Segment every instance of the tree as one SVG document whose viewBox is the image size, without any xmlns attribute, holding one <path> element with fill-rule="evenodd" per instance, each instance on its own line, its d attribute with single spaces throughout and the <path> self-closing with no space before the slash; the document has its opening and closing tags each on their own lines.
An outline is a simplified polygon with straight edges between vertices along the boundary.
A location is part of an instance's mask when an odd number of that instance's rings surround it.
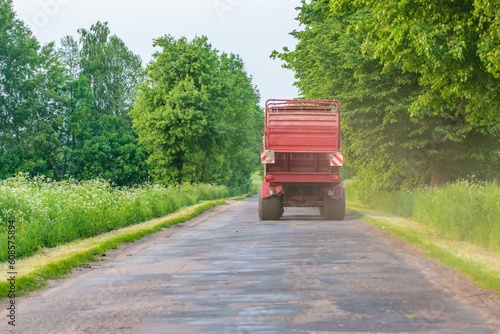
<svg viewBox="0 0 500 334">
<path fill-rule="evenodd" d="M 363 50 L 375 56 L 388 68 L 394 66 L 400 67 L 403 71 L 419 74 L 419 82 L 424 89 L 411 106 L 412 113 L 434 113 L 440 116 L 467 122 L 469 127 L 487 133 L 500 134 L 500 63 L 498 43 L 500 34 L 500 14 L 498 2 L 489 0 L 463 0 L 438 3 L 432 0 L 414 1 L 397 1 L 358 0 L 354 1 L 337 0 L 331 3 L 335 11 L 342 12 L 354 5 L 360 8 L 370 8 L 372 16 L 353 29 L 364 35 Z"/>
<path fill-rule="evenodd" d="M 89 86 L 91 90 L 94 101 L 94 108 L 98 114 L 120 115 L 127 114 L 133 105 L 133 100 L 135 96 L 135 87 L 143 81 L 142 68 L 142 63 L 140 57 L 134 54 L 127 48 L 123 41 L 115 35 L 111 36 L 107 23 L 98 22 L 88 30 L 84 29 L 79 29 L 81 48 L 81 55 L 80 62 L 81 74 L 89 80 Z"/>
<path fill-rule="evenodd" d="M 50 43 L 42 47 L 38 55 L 39 65 L 36 69 L 34 83 L 34 92 L 37 96 L 30 102 L 30 112 L 25 124 L 22 143 L 25 152 L 26 162 L 21 168 L 25 171 L 29 171 L 34 174 L 45 175 L 52 178 L 58 178 L 57 171 L 61 163 L 60 148 L 61 144 L 60 139 L 60 134 L 64 119 L 63 108 L 64 99 L 62 94 L 63 88 L 67 79 L 64 73 L 64 69 L 57 54 L 54 43 Z"/>
<path fill-rule="evenodd" d="M 357 171 L 357 177 L 366 195 L 374 190 L 407 188 L 426 183 L 439 183 L 467 174 L 479 166 L 492 166 L 495 160 L 489 157 L 492 150 L 491 141 L 484 141 L 487 137 L 469 129 L 466 123 L 449 118 L 434 115 L 430 112 L 411 116 L 409 109 L 424 89 L 419 84 L 419 75 L 412 73 L 404 73 L 396 66 L 386 68 L 370 55 L 362 52 L 364 37 L 353 32 L 350 27 L 359 25 L 371 19 L 372 14 L 369 8 L 350 7 L 341 12 L 331 11 L 329 1 L 323 0 L 314 0 L 308 3 L 304 0 L 297 19 L 306 27 L 303 31 L 295 31 L 291 34 L 298 39 L 298 45 L 291 51 L 285 48 L 283 53 L 274 52 L 272 56 L 282 58 L 286 63 L 286 67 L 295 71 L 297 80 L 296 84 L 302 94 L 308 99 L 339 99 L 342 104 L 343 147 L 347 164 Z"/>
<path fill-rule="evenodd" d="M 243 63 L 238 56 L 218 53 L 208 42 L 206 37 L 197 37 L 190 42 L 185 38 L 176 40 L 169 35 L 155 40 L 155 45 L 163 49 L 154 54 L 154 60 L 148 65 L 146 81 L 140 86 L 139 95 L 132 113 L 135 128 L 139 136 L 139 140 L 150 152 L 149 163 L 152 169 L 152 174 L 156 180 L 166 183 L 197 182 L 210 182 L 237 187 L 244 187 L 248 185 L 250 175 L 258 162 L 258 155 L 263 128 L 263 112 L 257 105 L 259 97 L 247 74 L 243 70 Z"/>
<path fill-rule="evenodd" d="M 21 145 L 23 139 L 22 135 L 30 114 L 30 105 L 36 98 L 34 91 L 35 70 L 38 65 L 38 54 L 39 44 L 22 22 L 15 17 L 11 0 L 0 0 L 0 7 L 0 176 L 8 175 L 17 170 L 24 160 L 24 154 Z"/>
<path fill-rule="evenodd" d="M 102 177 L 109 179 L 119 185 L 130 185 L 144 181 L 147 176 L 146 151 L 138 144 L 137 137 L 132 129 L 132 123 L 129 113 L 133 105 L 136 94 L 135 87 L 143 80 L 141 58 L 129 50 L 121 39 L 110 33 L 107 23 L 96 22 L 89 30 L 79 28 L 79 46 L 72 37 L 64 37 L 61 52 L 64 58 L 68 74 L 74 78 L 66 88 L 70 94 L 67 117 L 67 147 L 71 147 L 67 161 L 75 161 L 71 165 L 71 174 L 83 179 Z"/>
<path fill-rule="evenodd" d="M 73 151 L 80 147 L 85 140 L 92 137 L 91 113 L 92 107 L 92 97 L 90 92 L 88 79 L 81 75 L 81 69 L 80 64 L 81 60 L 80 47 L 78 41 L 72 36 L 66 36 L 61 39 L 61 48 L 58 50 L 60 59 L 65 69 L 65 74 L 67 78 L 62 94 L 65 99 L 65 104 L 63 107 L 64 125 L 61 131 L 61 136 L 67 152 Z M 73 171 L 73 168 L 68 169 Z"/>
</svg>

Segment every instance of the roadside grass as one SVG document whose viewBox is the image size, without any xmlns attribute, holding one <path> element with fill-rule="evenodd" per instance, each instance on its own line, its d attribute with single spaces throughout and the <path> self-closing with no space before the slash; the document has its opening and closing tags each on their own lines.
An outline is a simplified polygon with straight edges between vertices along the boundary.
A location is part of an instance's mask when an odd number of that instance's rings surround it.
<svg viewBox="0 0 500 334">
<path fill-rule="evenodd" d="M 500 253 L 500 188 L 495 183 L 475 184 L 468 182 L 461 182 L 441 188 L 435 188 L 429 191 L 421 191 L 415 199 L 414 208 L 412 217 L 419 222 L 428 222 L 429 226 L 456 237 L 460 240 L 466 241 Z"/>
<path fill-rule="evenodd" d="M 500 253 L 500 188 L 497 183 L 490 182 L 477 184 L 467 181 L 453 183 L 440 188 L 424 188 L 411 191 L 402 191 L 390 193 L 386 192 L 373 193 L 367 201 L 360 201 L 356 193 L 347 186 L 348 198 L 364 204 L 373 209 L 403 217 L 409 218 L 445 234 L 470 243 L 481 246 L 493 251 Z"/>
<path fill-rule="evenodd" d="M 41 288 L 47 284 L 47 280 L 61 278 L 71 272 L 73 268 L 80 266 L 85 263 L 99 261 L 99 256 L 103 254 L 110 249 L 117 248 L 118 244 L 135 240 L 158 231 L 186 221 L 195 217 L 213 207 L 226 204 L 225 200 L 212 200 L 182 209 L 178 212 L 167 216 L 116 230 L 88 239 L 75 241 L 67 244 L 48 249 L 44 249 L 33 256 L 16 261 L 16 297 Z M 0 282 L 0 298 L 8 298 L 11 283 L 6 280 L 11 276 L 7 274 L 10 270 L 8 261 L 0 264 L 0 271 L 2 275 Z"/>
<path fill-rule="evenodd" d="M 251 178 L 251 182 L 249 196 L 251 196 L 257 194 L 262 182 L 264 178 L 264 171 L 263 167 L 259 167 L 252 173 Z"/>
<path fill-rule="evenodd" d="M 258 190 L 261 186 L 261 182 L 263 179 L 263 175 L 260 167 L 253 172 L 251 176 L 251 180 L 249 190 L 249 192 L 243 195 L 228 198 L 228 200 L 233 200 L 237 201 L 245 199 L 253 196 L 257 194 Z"/>
<path fill-rule="evenodd" d="M 109 182 L 102 180 L 79 181 L 72 180 L 57 182 L 40 177 L 32 179 L 22 176 L 0 181 L 0 252 L 0 261 L 5 261 L 9 259 L 7 236 L 14 231 L 8 229 L 8 220 L 15 220 L 15 257 L 19 259 L 35 254 L 42 249 L 54 247 L 78 240 L 96 236 L 108 232 L 172 213 L 183 207 L 197 203 L 203 200 L 212 200 L 229 197 L 233 193 L 225 187 L 201 184 L 197 185 L 165 186 L 150 184 L 133 187 L 113 187 Z"/>
</svg>

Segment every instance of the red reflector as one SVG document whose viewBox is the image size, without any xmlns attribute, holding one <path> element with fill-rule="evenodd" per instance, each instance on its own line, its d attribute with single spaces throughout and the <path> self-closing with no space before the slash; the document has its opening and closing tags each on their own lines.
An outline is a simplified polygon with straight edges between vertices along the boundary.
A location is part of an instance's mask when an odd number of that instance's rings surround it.
<svg viewBox="0 0 500 334">
<path fill-rule="evenodd" d="M 267 180 L 273 180 L 274 178 L 274 176 L 272 175 L 266 175 L 265 178 Z"/>
<path fill-rule="evenodd" d="M 336 175 L 333 175 L 332 177 L 333 181 L 340 181 L 340 176 Z"/>
</svg>

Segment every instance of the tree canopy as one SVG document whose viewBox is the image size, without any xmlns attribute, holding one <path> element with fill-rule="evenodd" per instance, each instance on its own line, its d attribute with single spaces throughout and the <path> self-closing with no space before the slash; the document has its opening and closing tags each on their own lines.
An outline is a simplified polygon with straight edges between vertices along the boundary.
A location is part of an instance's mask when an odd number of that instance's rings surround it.
<svg viewBox="0 0 500 334">
<path fill-rule="evenodd" d="M 372 55 L 382 62 L 386 68 L 396 66 L 405 71 L 419 74 L 419 83 L 424 88 L 410 108 L 413 113 L 430 111 L 443 117 L 464 119 L 470 126 L 481 131 L 499 134 L 500 130 L 500 50 L 499 46 L 500 34 L 500 3 L 496 0 L 461 0 L 446 2 L 437 2 L 432 0 L 414 1 L 390 0 L 386 1 L 372 0 L 335 0 L 331 2 L 333 11 L 339 13 L 349 11 L 352 7 L 369 9 L 372 14 L 360 23 L 349 28 L 363 36 L 363 51 Z"/>
<path fill-rule="evenodd" d="M 432 105 L 420 106 L 420 112 L 415 112 L 414 106 L 427 92 L 427 87 L 422 83 L 421 74 L 403 69 L 401 65 L 396 63 L 386 64 L 374 55 L 366 45 L 367 34 L 360 27 L 366 27 L 368 22 L 374 22 L 374 11 L 368 6 L 355 6 L 346 4 L 340 7 L 326 0 L 302 1 L 297 19 L 305 28 L 291 33 L 299 41 L 294 50 L 284 49 L 281 53 L 275 52 L 271 55 L 283 59 L 286 67 L 295 71 L 296 84 L 303 96 L 309 99 L 339 99 L 343 106 L 342 120 L 343 134 L 343 147 L 347 163 L 357 174 L 357 178 L 366 194 L 372 190 L 405 188 L 432 183 L 439 183 L 472 174 L 480 175 L 485 178 L 492 175 L 498 164 L 498 141 L 489 128 L 471 125 L 470 116 L 439 112 Z"/>
<path fill-rule="evenodd" d="M 206 37 L 197 37 L 190 41 L 185 38 L 176 39 L 169 35 L 156 39 L 154 45 L 161 48 L 155 55 L 146 70 L 146 81 L 139 86 L 139 94 L 132 113 L 134 126 L 138 133 L 140 142 L 148 149 L 150 156 L 148 161 L 152 169 L 155 180 L 166 183 L 195 182 L 215 183 L 237 187 L 246 187 L 252 172 L 258 164 L 258 154 L 261 145 L 263 126 L 263 113 L 258 105 L 259 95 L 245 71 L 243 61 L 236 55 L 217 52 L 208 41 Z"/>
</svg>

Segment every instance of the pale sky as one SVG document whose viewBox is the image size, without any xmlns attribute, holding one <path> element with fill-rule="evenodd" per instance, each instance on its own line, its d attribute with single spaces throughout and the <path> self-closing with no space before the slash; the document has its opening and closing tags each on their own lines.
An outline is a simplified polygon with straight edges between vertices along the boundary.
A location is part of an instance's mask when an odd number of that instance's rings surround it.
<svg viewBox="0 0 500 334">
<path fill-rule="evenodd" d="M 141 56 L 144 63 L 149 62 L 154 51 L 152 45 L 153 39 L 169 34 L 175 37 L 184 36 L 191 40 L 195 36 L 206 35 L 213 46 L 220 51 L 239 54 L 245 63 L 246 72 L 251 75 L 261 94 L 261 106 L 269 98 L 296 98 L 299 94 L 293 85 L 294 80 L 292 71 L 281 68 L 281 61 L 268 58 L 272 50 L 281 50 L 284 45 L 292 49 L 296 42 L 288 33 L 300 28 L 295 18 L 297 14 L 295 7 L 300 6 L 300 0 L 185 0 L 181 1 L 161 0 L 13 0 L 14 8 L 19 18 L 30 27 L 41 44 L 59 40 L 66 35 L 76 36 L 79 28 L 89 29 L 92 24 L 98 21 L 109 22 L 111 33 L 117 35 L 135 53 Z"/>
</svg>

